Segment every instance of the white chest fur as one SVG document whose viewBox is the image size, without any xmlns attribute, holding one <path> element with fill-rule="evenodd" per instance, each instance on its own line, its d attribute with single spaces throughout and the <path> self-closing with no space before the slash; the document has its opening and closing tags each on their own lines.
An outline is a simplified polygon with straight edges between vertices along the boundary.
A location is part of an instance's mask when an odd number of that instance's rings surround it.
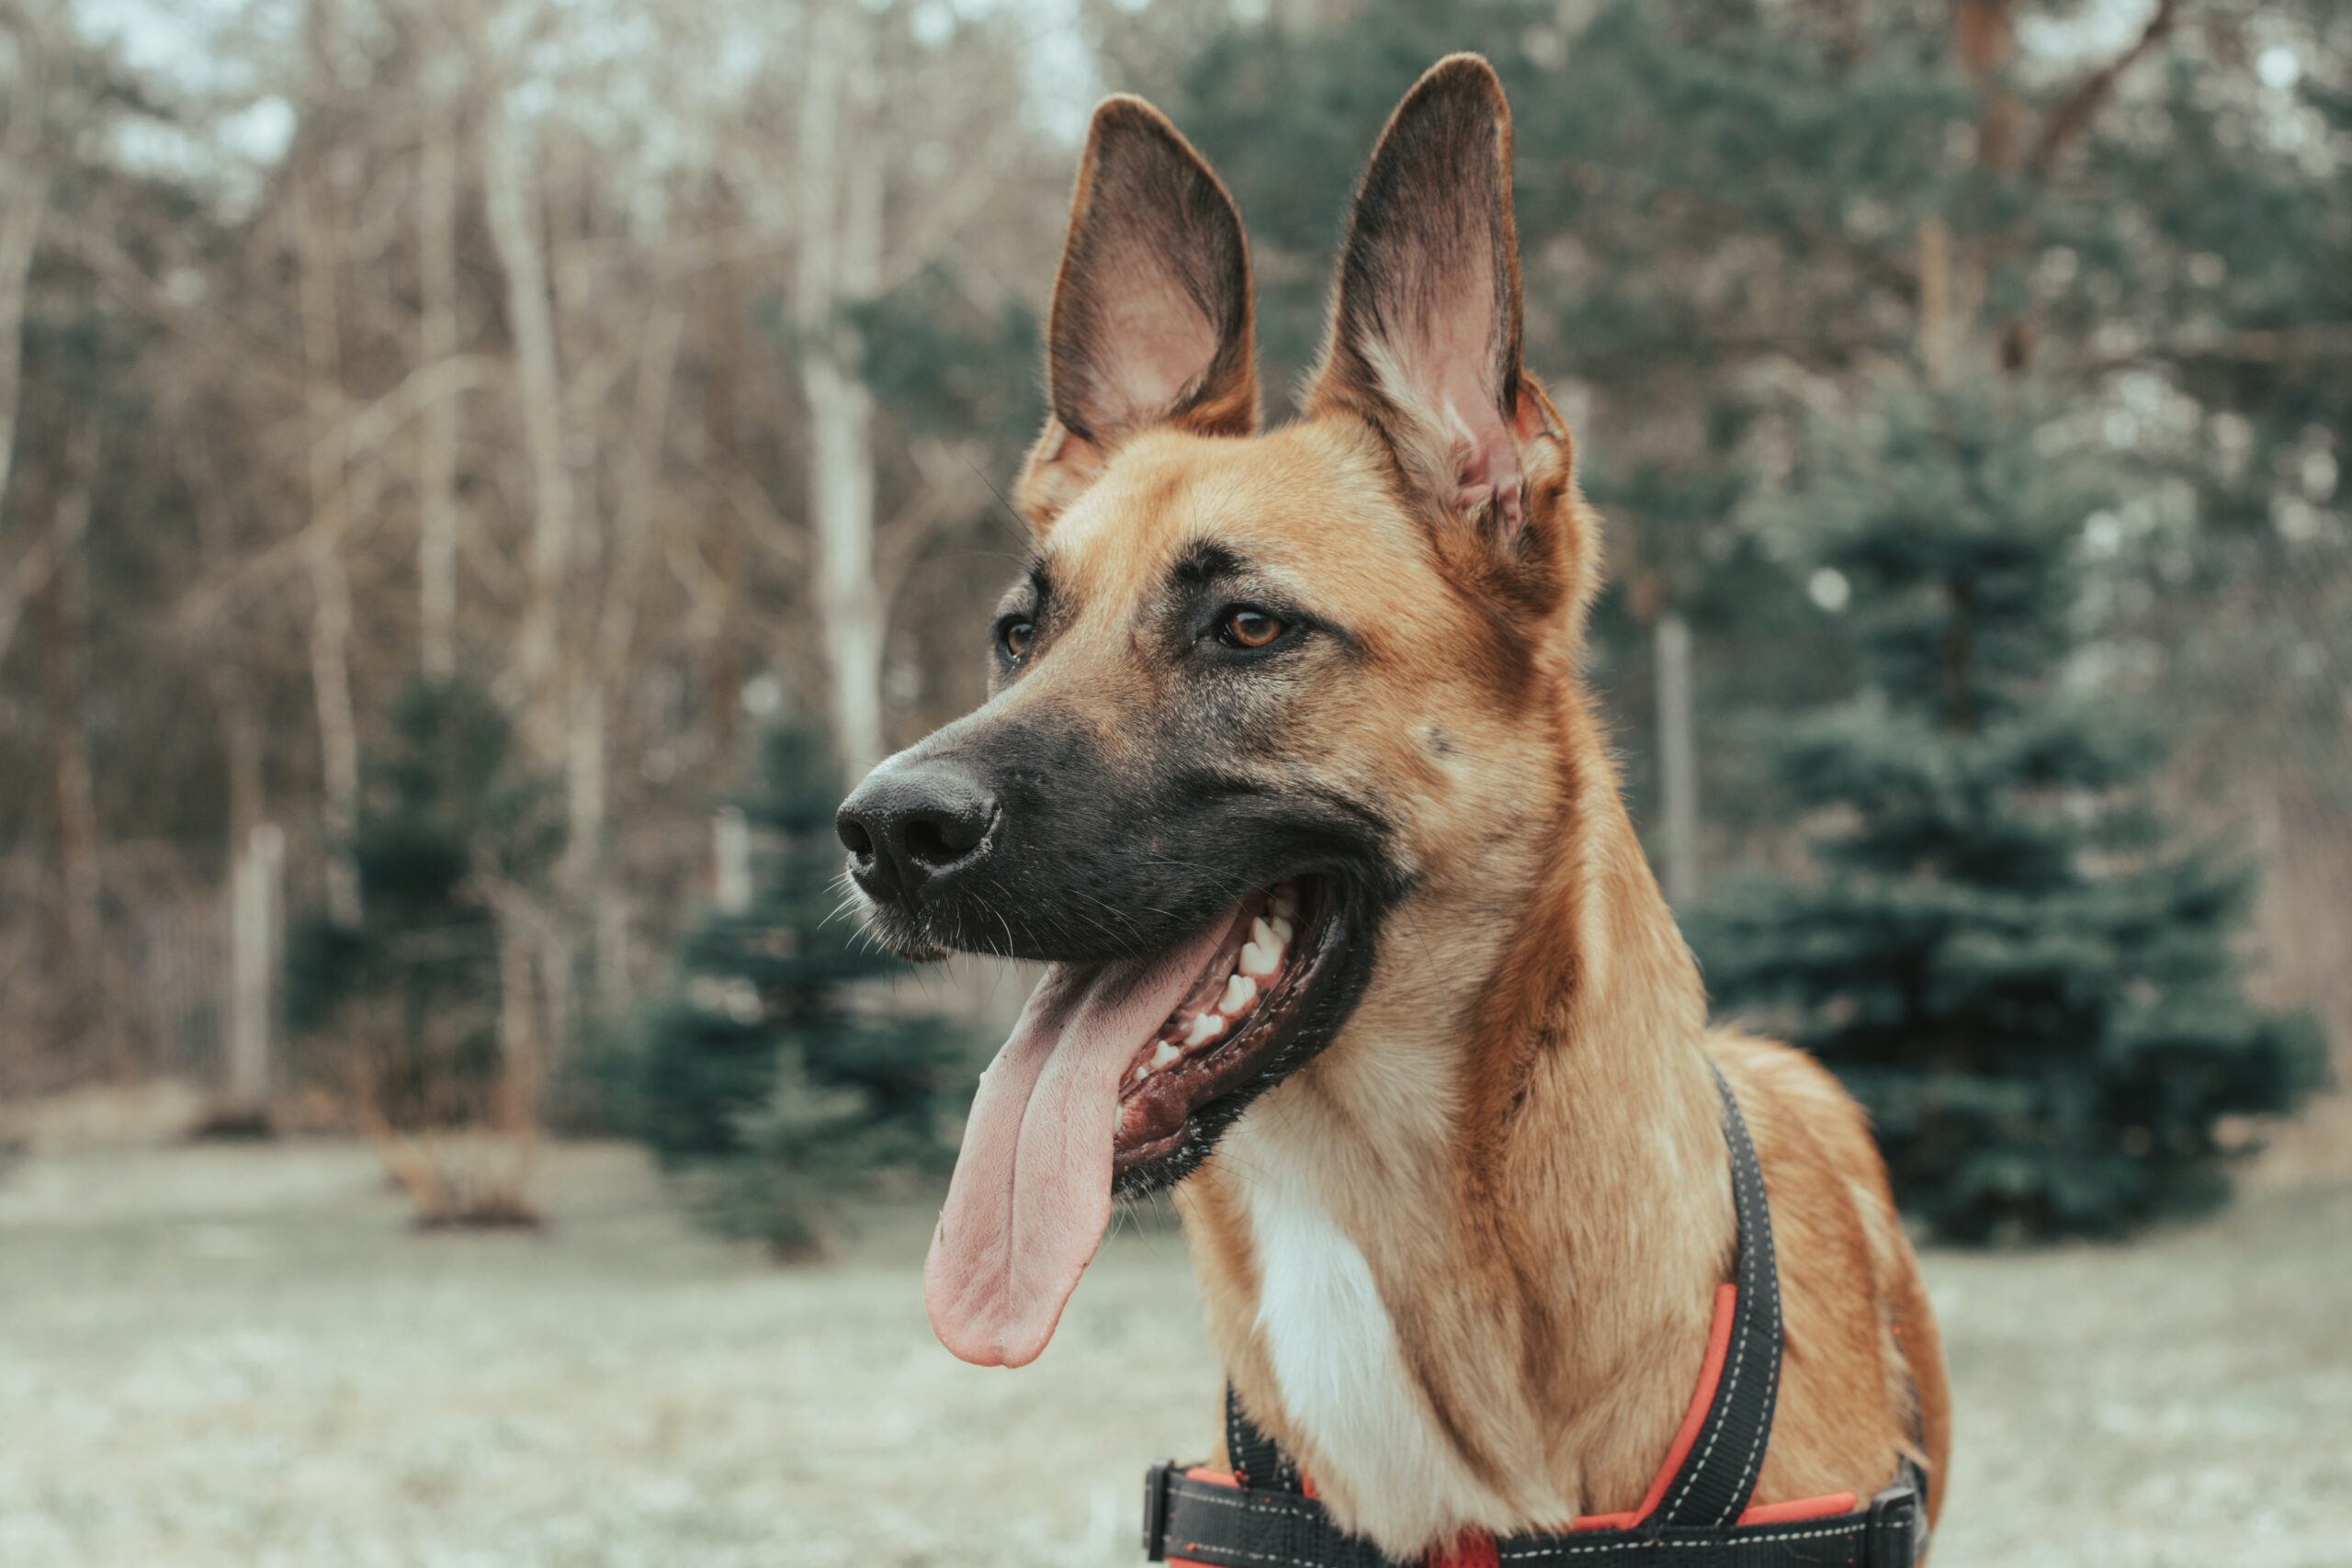
<svg viewBox="0 0 2352 1568">
<path fill-rule="evenodd" d="M 1240 1173 L 1258 1263 L 1261 1294 L 1256 1319 L 1285 1416 L 1315 1452 L 1319 1486 L 1345 1524 L 1391 1551 L 1408 1550 L 1472 1523 L 1488 1523 L 1509 1512 L 1469 1472 L 1437 1426 L 1425 1396 L 1407 1368 L 1397 1333 L 1364 1251 L 1340 1226 L 1320 1184 L 1331 1168 L 1284 1118 L 1250 1117 L 1227 1135 L 1237 1156 L 1226 1168 Z"/>
</svg>

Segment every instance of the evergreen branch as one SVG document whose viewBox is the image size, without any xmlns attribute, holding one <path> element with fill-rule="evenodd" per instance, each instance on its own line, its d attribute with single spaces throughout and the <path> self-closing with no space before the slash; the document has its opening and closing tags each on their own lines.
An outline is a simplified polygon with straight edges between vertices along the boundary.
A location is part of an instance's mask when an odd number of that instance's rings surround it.
<svg viewBox="0 0 2352 1568">
<path fill-rule="evenodd" d="M 2352 322 L 2318 322 L 2301 326 L 2185 337 L 2110 354 L 2088 356 L 2075 363 L 2077 372 L 2090 376 L 2142 364 L 2234 364 L 2274 366 L 2352 357 Z"/>
<path fill-rule="evenodd" d="M 1768 231 L 1786 240 L 1843 257 L 1865 276 L 1880 283 L 1905 301 L 1916 299 L 1919 282 L 1909 265 L 1867 243 L 1833 231 L 1806 225 L 1792 217 L 1768 213 L 1690 188 L 1642 176 L 1636 172 L 1589 160 L 1571 160 L 1561 166 L 1570 182 L 1586 186 L 1609 182 L 1643 191 L 1663 201 L 1679 203 L 1696 216 Z"/>
</svg>

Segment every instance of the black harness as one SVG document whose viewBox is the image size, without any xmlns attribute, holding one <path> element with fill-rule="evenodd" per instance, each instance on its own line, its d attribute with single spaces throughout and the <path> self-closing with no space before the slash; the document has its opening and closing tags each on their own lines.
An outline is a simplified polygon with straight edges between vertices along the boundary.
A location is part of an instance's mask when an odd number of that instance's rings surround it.
<svg viewBox="0 0 2352 1568">
<path fill-rule="evenodd" d="M 1487 1563 L 1501 1568 L 1804 1568 L 1829 1563 L 1868 1568 L 1911 1568 L 1924 1552 L 1928 1529 L 1924 1477 L 1906 1457 L 1893 1482 L 1859 1511 L 1781 1523 L 1742 1525 L 1770 1434 L 1782 1348 L 1782 1325 L 1770 1218 L 1760 1169 L 1737 1103 L 1718 1072 L 1737 1223 L 1738 1285 L 1728 1348 L 1702 1425 L 1655 1510 L 1632 1527 L 1521 1534 L 1491 1541 L 1491 1552 L 1432 1551 L 1428 1563 Z M 1173 1461 L 1152 1466 L 1147 1476 L 1143 1545 L 1153 1562 L 1175 1558 L 1221 1568 L 1408 1568 L 1337 1526 L 1321 1502 L 1308 1495 L 1297 1467 L 1247 1416 L 1227 1387 L 1227 1449 L 1235 1486 L 1192 1478 Z"/>
</svg>

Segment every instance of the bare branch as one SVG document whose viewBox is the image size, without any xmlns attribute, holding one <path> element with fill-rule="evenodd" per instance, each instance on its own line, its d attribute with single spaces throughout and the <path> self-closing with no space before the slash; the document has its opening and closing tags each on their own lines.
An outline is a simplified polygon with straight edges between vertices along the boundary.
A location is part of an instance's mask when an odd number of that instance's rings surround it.
<svg viewBox="0 0 2352 1568">
<path fill-rule="evenodd" d="M 77 547 L 87 527 L 92 510 L 87 484 L 79 484 L 73 493 L 80 498 L 78 503 L 59 507 L 49 531 L 20 556 L 5 581 L 0 581 L 0 661 L 5 661 L 21 622 L 24 608 L 45 589 L 62 559 Z M 95 462 L 96 427 L 95 422 L 84 421 L 76 427 L 67 457 L 69 472 L 80 473 Z"/>
<path fill-rule="evenodd" d="M 2029 175 L 2042 175 L 2065 146 L 2087 128 L 2112 92 L 2120 77 L 2174 28 L 2181 7 L 2181 0 L 2158 0 L 2142 31 L 2128 48 L 2087 77 L 2046 118 L 2041 131 L 2026 163 Z"/>
<path fill-rule="evenodd" d="M 315 388 L 307 371 L 288 362 L 272 346 L 257 342 L 213 311 L 175 299 L 108 237 L 85 224 L 59 215 L 51 220 L 51 231 L 59 245 L 124 299 L 136 310 L 186 339 L 235 375 L 259 378 L 296 398 L 342 397 L 340 387 Z"/>
</svg>

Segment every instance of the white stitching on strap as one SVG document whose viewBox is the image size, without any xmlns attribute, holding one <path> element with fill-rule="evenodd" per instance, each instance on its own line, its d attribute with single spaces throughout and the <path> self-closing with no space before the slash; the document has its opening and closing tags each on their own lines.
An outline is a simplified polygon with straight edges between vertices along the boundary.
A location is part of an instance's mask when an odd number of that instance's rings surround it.
<svg viewBox="0 0 2352 1568">
<path fill-rule="evenodd" d="M 1550 1543 L 1510 1549 L 1498 1553 L 1503 1560 L 1525 1561 L 1668 1547 L 1677 1551 L 1727 1549 L 1786 1541 L 1830 1539 L 1848 1535 L 1859 1538 L 1867 1526 L 1859 1523 L 1830 1529 L 1765 1535 L 1744 1535 L 1717 1540 L 1662 1539 L 1645 1539 L 1588 1546 L 1567 1546 Z"/>
<path fill-rule="evenodd" d="M 1739 1246 L 1739 1299 L 1737 1304 L 1740 1331 L 1727 1381 L 1721 1392 L 1719 1409 L 1727 1414 L 1740 1380 L 1752 1316 L 1746 1309 L 1752 1301 L 1754 1260 L 1748 1247 Z M 1668 1517 L 1676 1513 L 1702 1472 L 1726 1422 L 1713 1422 L 1706 1444 L 1663 1512 Z M 1733 1165 L 1736 1227 L 1738 1202 L 1737 1185 L 1741 1178 L 1740 1161 L 1736 1156 Z"/>
<path fill-rule="evenodd" d="M 1645 1538 L 1578 1546 L 1554 1541 L 1499 1550 L 1501 1561 L 1528 1562 L 1668 1547 L 1679 1551 L 1724 1549 L 1781 1542 L 1851 1537 L 1859 1540 L 1868 1529 L 1866 1518 L 1829 1528 L 1764 1534 L 1745 1534 L 1716 1540 Z M 1291 1568 L 1321 1568 L 1317 1560 L 1278 1552 L 1258 1552 L 1244 1547 L 1186 1540 L 1179 1534 L 1170 1534 L 1168 1539 L 1171 1555 L 1191 1556 L 1202 1551 L 1247 1557 L 1254 1562 L 1289 1564 Z M 1170 1491 L 1191 1500 L 1257 1514 L 1286 1512 L 1247 1497 L 1227 1495 L 1227 1489 L 1206 1483 L 1188 1483 L 1179 1481 Z"/>
<path fill-rule="evenodd" d="M 1261 1516 L 1286 1516 L 1291 1510 L 1273 1498 L 1261 1502 L 1245 1493 L 1238 1497 L 1227 1495 L 1227 1489 L 1210 1483 L 1189 1483 L 1178 1482 L 1171 1488 L 1172 1495 Z M 1317 1561 L 1281 1552 L 1257 1552 L 1243 1547 L 1195 1542 L 1190 1550 L 1178 1555 L 1191 1555 L 1191 1550 L 1205 1549 L 1211 1551 L 1234 1553 L 1257 1562 L 1288 1563 L 1293 1568 L 1320 1568 Z"/>
<path fill-rule="evenodd" d="M 1761 1456 L 1770 1412 L 1767 1419 L 1758 1421 L 1739 1479 L 1724 1511 L 1715 1521 L 1718 1528 L 1728 1524 L 1748 1493 L 1750 1483 Z M 1752 1183 L 1758 1204 L 1766 1202 L 1760 1168 L 1750 1140 L 1740 1138 L 1735 1160 L 1736 1179 L 1744 1179 Z M 1780 1339 L 1781 1305 L 1777 1289 L 1770 1293 L 1774 1340 Z M 1743 1247 L 1743 1275 L 1747 1272 L 1747 1248 Z"/>
</svg>

